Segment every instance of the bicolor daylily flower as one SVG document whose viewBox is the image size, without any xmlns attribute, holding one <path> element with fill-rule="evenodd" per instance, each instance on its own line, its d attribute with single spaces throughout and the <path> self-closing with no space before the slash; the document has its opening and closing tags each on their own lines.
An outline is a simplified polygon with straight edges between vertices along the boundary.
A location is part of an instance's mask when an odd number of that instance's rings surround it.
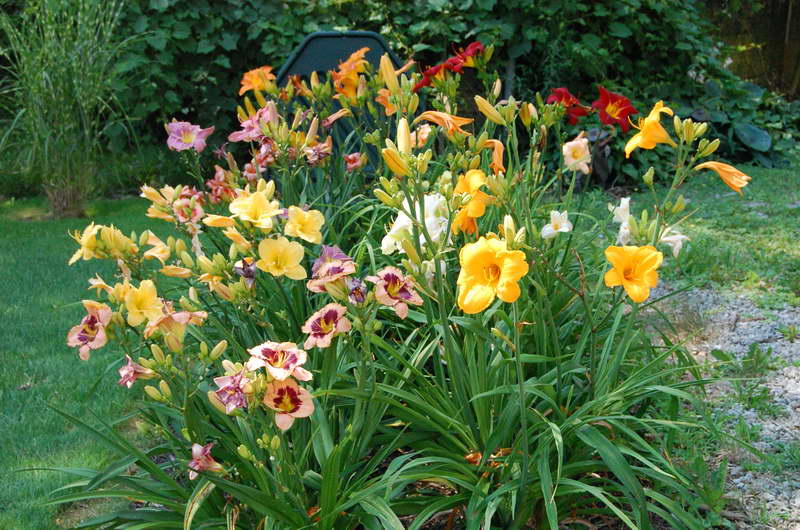
<svg viewBox="0 0 800 530">
<path fill-rule="evenodd" d="M 192 445 L 192 458 L 188 465 L 189 469 L 189 479 L 194 480 L 198 477 L 199 472 L 208 471 L 218 473 L 225 471 L 222 465 L 215 461 L 211 454 L 211 450 L 215 444 L 213 442 L 204 446 L 196 443 Z"/>
<path fill-rule="evenodd" d="M 407 317 L 409 309 L 408 304 L 417 306 L 422 305 L 423 300 L 415 290 L 416 286 L 412 277 L 404 275 L 398 268 L 389 266 L 378 272 L 376 276 L 369 276 L 365 278 L 367 281 L 375 284 L 375 299 L 380 303 L 393 309 L 398 316 L 403 320 Z"/>
<path fill-rule="evenodd" d="M 308 335 L 303 348 L 308 349 L 312 347 L 325 348 L 331 345 L 332 339 L 337 335 L 348 332 L 351 328 L 351 323 L 345 316 L 346 308 L 340 304 L 330 303 L 310 316 L 300 330 Z"/>
<path fill-rule="evenodd" d="M 118 372 L 120 376 L 119 385 L 131 388 L 137 379 L 150 379 L 156 377 L 157 374 L 152 370 L 144 367 L 132 360 L 130 356 L 126 355 L 125 357 L 127 361 L 125 365 L 119 368 Z"/>
<path fill-rule="evenodd" d="M 177 121 L 173 118 L 172 122 L 168 123 L 166 127 L 168 134 L 167 145 L 172 150 L 181 151 L 190 149 L 194 149 L 198 153 L 203 151 L 206 146 L 206 140 L 214 131 L 215 127 L 211 127 L 204 129 L 197 125 L 182 121 Z"/>
<path fill-rule="evenodd" d="M 558 233 L 562 232 L 566 233 L 571 231 L 573 227 L 572 223 L 568 220 L 568 211 L 561 212 L 555 211 L 550 211 L 550 223 L 544 226 L 541 231 L 541 237 L 544 239 L 551 239 L 558 235 Z"/>
<path fill-rule="evenodd" d="M 282 381 L 292 376 L 301 381 L 308 381 L 312 379 L 312 374 L 301 366 L 307 361 L 307 353 L 292 342 L 276 342 L 268 341 L 247 350 L 251 357 L 246 364 L 246 368 L 251 371 L 264 367 L 271 377 L 276 380 Z"/>
<path fill-rule="evenodd" d="M 339 299 L 343 299 L 347 295 L 346 281 L 347 277 L 356 272 L 355 263 L 351 260 L 338 260 L 335 259 L 327 261 L 319 267 L 307 283 L 307 287 L 310 291 L 319 293 L 326 292 Z"/>
<path fill-rule="evenodd" d="M 112 313 L 111 308 L 104 304 L 91 300 L 83 300 L 83 304 L 88 314 L 82 319 L 80 324 L 72 327 L 67 336 L 67 345 L 71 347 L 79 347 L 79 357 L 83 360 L 88 360 L 90 356 L 90 350 L 98 349 L 104 346 L 107 341 L 107 337 L 105 329 L 111 319 Z"/>
<path fill-rule="evenodd" d="M 266 393 L 263 399 L 263 403 L 275 412 L 275 422 L 277 427 L 282 430 L 288 430 L 293 424 L 296 418 L 304 418 L 310 416 L 314 410 L 314 405 L 312 396 L 306 389 L 301 387 L 292 378 L 281 381 L 273 381 L 267 385 Z"/>
<path fill-rule="evenodd" d="M 247 408 L 248 404 L 247 399 L 246 386 L 250 383 L 250 379 L 245 375 L 245 370 L 243 369 L 236 373 L 214 378 L 214 383 L 218 386 L 218 390 L 214 392 L 215 396 L 225 407 L 225 413 L 230 414 L 235 410 L 239 408 Z"/>
<path fill-rule="evenodd" d="M 346 285 L 348 292 L 348 299 L 351 304 L 357 305 L 362 303 L 365 301 L 367 292 L 366 284 L 360 278 L 352 277 L 346 277 Z"/>
<path fill-rule="evenodd" d="M 629 115 L 639 114 L 628 98 L 616 93 L 609 91 L 602 86 L 598 86 L 599 94 L 599 98 L 591 104 L 598 112 L 601 123 L 608 125 L 619 124 L 624 134 L 630 129 Z"/>
<path fill-rule="evenodd" d="M 150 321 L 146 326 L 143 334 L 144 338 L 150 338 L 157 330 L 161 333 L 167 346 L 174 352 L 178 352 L 182 350 L 186 327 L 190 325 L 198 326 L 203 324 L 208 315 L 206 311 L 181 311 L 175 312 L 171 303 L 165 302 L 163 306 L 163 312 L 161 316 Z"/>
<path fill-rule="evenodd" d="M 256 111 L 256 113 L 242 120 L 240 124 L 242 130 L 231 133 L 228 137 L 229 142 L 255 142 L 260 141 L 264 138 L 263 127 L 278 120 L 278 112 L 274 101 L 268 101 L 266 105 Z"/>
</svg>

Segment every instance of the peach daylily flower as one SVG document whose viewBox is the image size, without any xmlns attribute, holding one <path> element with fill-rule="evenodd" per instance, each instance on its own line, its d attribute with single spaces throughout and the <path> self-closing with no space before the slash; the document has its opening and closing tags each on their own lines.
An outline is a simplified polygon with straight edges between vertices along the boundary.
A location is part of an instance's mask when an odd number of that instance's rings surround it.
<svg viewBox="0 0 800 530">
<path fill-rule="evenodd" d="M 72 327 L 67 336 L 67 345 L 71 347 L 79 347 L 79 357 L 83 360 L 88 360 L 90 356 L 90 350 L 102 348 L 106 343 L 107 339 L 105 328 L 111 320 L 112 313 L 111 309 L 107 305 L 91 300 L 84 300 L 83 304 L 88 314 L 82 319 L 80 324 Z"/>
<path fill-rule="evenodd" d="M 340 304 L 330 303 L 311 315 L 302 327 L 301 331 L 309 335 L 304 344 L 304 348 L 308 349 L 312 347 L 325 348 L 331 345 L 332 339 L 338 335 L 347 332 L 351 329 L 351 323 L 345 316 L 346 308 Z"/>
<path fill-rule="evenodd" d="M 655 247 L 649 245 L 640 247 L 634 246 L 610 246 L 606 248 L 605 255 L 612 267 L 605 275 L 604 280 L 607 287 L 622 286 L 632 301 L 639 303 L 644 302 L 650 296 L 650 289 L 656 287 L 658 280 L 658 274 L 657 269 L 663 261 L 663 254 L 655 249 Z"/>
<path fill-rule="evenodd" d="M 751 178 L 733 166 L 719 162 L 709 161 L 697 165 L 693 170 L 710 169 L 716 172 L 726 185 L 741 195 L 743 194 L 741 188 L 747 186 Z"/>
<path fill-rule="evenodd" d="M 471 133 L 462 129 L 461 126 L 471 123 L 474 121 L 473 119 L 460 117 L 437 111 L 425 111 L 416 118 L 413 122 L 414 125 L 420 121 L 428 121 L 436 124 L 442 127 L 447 131 L 448 135 L 452 135 L 457 132 L 461 134 L 469 136 Z"/>
</svg>

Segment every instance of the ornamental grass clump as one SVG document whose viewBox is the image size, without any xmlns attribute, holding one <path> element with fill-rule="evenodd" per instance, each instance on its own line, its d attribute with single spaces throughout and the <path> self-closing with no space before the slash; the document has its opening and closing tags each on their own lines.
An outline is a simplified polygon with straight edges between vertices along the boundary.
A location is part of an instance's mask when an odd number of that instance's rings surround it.
<svg viewBox="0 0 800 530">
<path fill-rule="evenodd" d="M 86 317 L 68 335 L 81 360 L 121 364 L 119 384 L 143 395 L 138 416 L 152 437 L 152 448 L 142 451 L 116 432 L 107 419 L 71 418 L 117 449 L 120 458 L 91 476 L 80 470 L 80 478 L 50 501 L 56 503 L 101 495 L 136 500 L 138 508 L 101 515 L 86 524 L 261 528 L 420 528 L 443 511 L 469 528 L 554 528 L 574 522 L 597 525 L 612 518 L 631 528 L 649 528 L 655 516 L 675 528 L 702 528 L 702 510 L 693 501 L 696 484 L 680 469 L 673 434 L 699 426 L 678 413 L 695 398 L 685 388 L 699 384 L 680 345 L 652 341 L 640 314 L 651 302 L 665 248 L 675 251 L 686 200 L 676 195 L 698 161 L 714 153 L 701 124 L 675 120 L 674 143 L 657 120 L 668 109 L 660 103 L 644 121 L 630 149 L 673 149 L 677 158 L 671 186 L 653 208 L 636 215 L 628 198 L 601 220 L 582 213 L 574 192 L 576 174 L 591 168 L 587 138 L 551 140 L 559 120 L 590 112 L 565 91 L 548 104 L 498 100 L 499 84 L 473 100 L 485 120 L 462 119 L 455 94 L 463 68 L 482 68 L 492 49 L 474 44 L 440 67 L 420 74 L 397 71 L 386 57 L 375 72 L 359 51 L 328 76 L 293 77 L 281 88 L 265 66 L 246 73 L 242 83 L 241 130 L 230 133 L 227 140 L 248 144 L 244 160 L 222 152 L 223 165 L 202 168 L 197 135 L 180 140 L 194 182 L 176 187 L 142 188 L 154 230 L 128 236 L 115 228 L 92 225 L 74 237 L 79 247 L 71 261 L 109 259 L 117 265 L 114 278 L 92 277 Z M 609 92 L 602 108 L 611 120 L 631 111 Z M 426 91 L 430 109 L 419 113 L 419 91 Z M 643 177 L 656 195 L 651 167 Z M 548 156 L 561 161 L 554 171 L 544 163 Z M 225 136 L 215 131 L 204 142 L 220 142 Z M 616 245 L 607 227 L 619 224 Z M 212 131 L 204 124 L 185 131 Z"/>
</svg>

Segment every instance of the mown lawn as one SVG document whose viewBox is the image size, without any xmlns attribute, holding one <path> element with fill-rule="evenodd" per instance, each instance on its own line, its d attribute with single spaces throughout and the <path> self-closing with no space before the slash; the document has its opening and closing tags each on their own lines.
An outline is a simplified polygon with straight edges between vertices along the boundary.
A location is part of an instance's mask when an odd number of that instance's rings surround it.
<svg viewBox="0 0 800 530">
<path fill-rule="evenodd" d="M 106 418 L 118 418 L 132 401 L 125 389 L 116 385 L 116 355 L 109 349 L 96 351 L 88 362 L 82 362 L 65 343 L 66 330 L 80 321 L 84 311 L 79 301 L 86 296 L 87 278 L 98 271 L 110 277 L 110 263 L 81 262 L 67 268 L 67 261 L 76 247 L 66 231 L 84 227 L 89 221 L 85 219 L 57 220 L 36 220 L 44 210 L 42 201 L 26 200 L 0 204 L 0 335 L 0 405 L 0 528 L 18 530 L 55 528 L 59 520 L 65 525 L 75 524 L 74 517 L 90 513 L 94 506 L 82 506 L 77 513 L 39 505 L 51 491 L 67 482 L 67 475 L 48 471 L 14 471 L 25 468 L 62 467 L 98 467 L 109 454 L 89 436 L 68 423 L 47 406 L 54 406 L 88 419 L 92 411 Z M 143 215 L 147 205 L 141 198 L 114 201 L 102 200 L 91 205 L 92 216 L 98 223 L 114 223 L 127 231 L 144 229 L 148 221 Z"/>
</svg>

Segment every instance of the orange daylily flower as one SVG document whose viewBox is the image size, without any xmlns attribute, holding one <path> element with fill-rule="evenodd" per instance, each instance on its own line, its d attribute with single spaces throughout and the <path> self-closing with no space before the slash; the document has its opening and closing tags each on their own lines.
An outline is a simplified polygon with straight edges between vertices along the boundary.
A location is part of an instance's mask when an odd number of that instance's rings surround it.
<svg viewBox="0 0 800 530">
<path fill-rule="evenodd" d="M 415 124 L 421 121 L 428 121 L 436 124 L 446 129 L 448 134 L 451 135 L 457 132 L 466 135 L 472 134 L 462 129 L 461 126 L 471 123 L 475 120 L 468 118 L 460 117 L 437 111 L 426 111 L 419 115 L 413 122 Z"/>
<path fill-rule="evenodd" d="M 338 71 L 332 71 L 331 73 L 334 83 L 334 88 L 338 95 L 350 101 L 356 100 L 359 81 L 359 74 L 364 72 L 367 64 L 364 55 L 369 51 L 369 47 L 363 47 L 355 52 L 345 61 L 340 64 Z"/>
<path fill-rule="evenodd" d="M 726 185 L 741 195 L 743 191 L 740 189 L 747 185 L 752 178 L 734 167 L 720 162 L 710 161 L 696 165 L 694 170 L 709 169 L 714 170 L 720 177 Z"/>
<path fill-rule="evenodd" d="M 506 170 L 503 163 L 504 151 L 504 147 L 503 143 L 495 139 L 490 139 L 486 141 L 485 146 L 493 149 L 492 160 L 489 167 L 496 174 L 505 173 Z"/>
<path fill-rule="evenodd" d="M 675 148 L 675 143 L 660 123 L 660 116 L 662 112 L 672 116 L 673 112 L 670 108 L 664 106 L 663 101 L 659 101 L 655 105 L 647 117 L 639 120 L 638 126 L 634 126 L 640 131 L 627 142 L 624 151 L 627 159 L 635 148 L 652 149 L 659 143 L 666 143 Z"/>
<path fill-rule="evenodd" d="M 375 99 L 376 102 L 380 104 L 384 107 L 384 111 L 386 116 L 390 116 L 394 114 L 397 110 L 389 101 L 389 97 L 391 93 L 389 89 L 383 88 L 378 91 L 378 95 Z"/>
<path fill-rule="evenodd" d="M 655 249 L 655 247 L 649 245 L 640 247 L 634 246 L 609 246 L 605 251 L 605 255 L 612 267 L 605 275 L 604 280 L 607 287 L 622 286 L 632 301 L 639 303 L 643 302 L 649 298 L 651 288 L 656 287 L 658 280 L 658 273 L 656 269 L 662 264 L 663 254 Z"/>
<path fill-rule="evenodd" d="M 266 90 L 269 85 L 277 77 L 272 72 L 273 68 L 270 66 L 262 66 L 262 67 L 251 70 L 244 74 L 241 81 L 241 87 L 239 93 L 240 96 L 251 90 Z"/>
</svg>

